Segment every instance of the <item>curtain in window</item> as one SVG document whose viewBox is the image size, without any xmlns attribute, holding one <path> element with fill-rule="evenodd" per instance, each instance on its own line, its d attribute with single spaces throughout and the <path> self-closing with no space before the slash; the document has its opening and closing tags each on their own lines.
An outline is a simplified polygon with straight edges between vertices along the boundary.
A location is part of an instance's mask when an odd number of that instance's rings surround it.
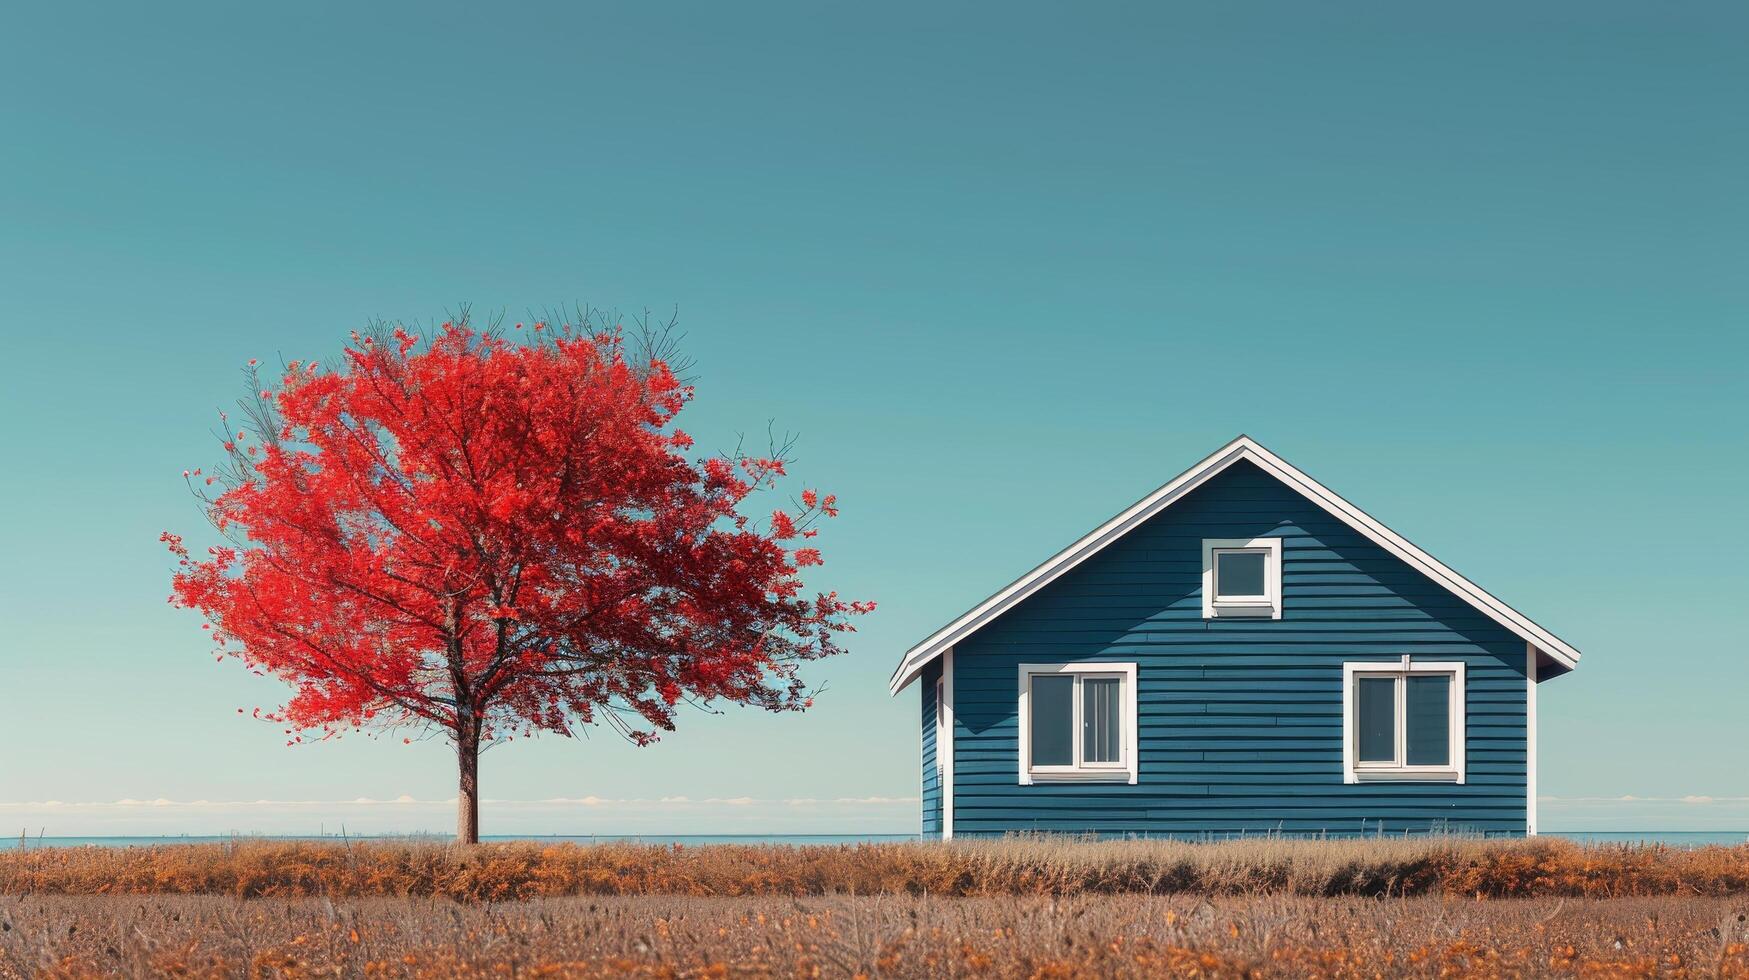
<svg viewBox="0 0 1749 980">
<path fill-rule="evenodd" d="M 1088 678 L 1083 681 L 1083 758 L 1086 763 L 1117 763 L 1122 761 L 1121 754 L 1120 680 L 1116 678 Z"/>
</svg>

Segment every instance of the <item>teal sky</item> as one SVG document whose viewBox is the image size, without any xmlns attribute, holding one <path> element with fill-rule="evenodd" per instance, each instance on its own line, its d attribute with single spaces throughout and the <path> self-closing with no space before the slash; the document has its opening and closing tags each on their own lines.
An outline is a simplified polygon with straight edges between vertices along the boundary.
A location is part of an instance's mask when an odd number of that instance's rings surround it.
<svg viewBox="0 0 1749 980">
<path fill-rule="evenodd" d="M 34 5 L 0 14 L 0 283 L 8 370 L 0 390 L 0 735 L 0 826 L 70 834 L 170 830 L 448 829 L 455 770 L 445 747 L 359 739 L 296 749 L 236 708 L 277 703 L 278 688 L 210 658 L 194 617 L 165 606 L 170 564 L 156 535 L 201 527 L 179 472 L 215 461 L 211 412 L 238 397 L 244 360 L 328 356 L 369 317 L 438 318 L 461 302 L 512 313 L 572 302 L 680 313 L 701 383 L 684 425 L 709 450 L 774 425 L 802 434 L 796 473 L 842 497 L 818 583 L 881 603 L 845 656 L 813 672 L 829 689 L 807 717 L 696 716 L 655 749 L 634 750 L 610 736 L 501 746 L 484 760 L 487 832 L 907 831 L 917 826 L 917 701 L 884 686 L 902 649 L 1240 432 L 1247 432 L 1585 652 L 1582 669 L 1541 689 L 1542 824 L 1549 829 L 1749 829 L 1749 574 L 1749 239 L 1748 10 L 1745 5 L 1586 3 L 1076 5 L 648 5 L 312 4 L 273 13 L 240 7 Z"/>
</svg>

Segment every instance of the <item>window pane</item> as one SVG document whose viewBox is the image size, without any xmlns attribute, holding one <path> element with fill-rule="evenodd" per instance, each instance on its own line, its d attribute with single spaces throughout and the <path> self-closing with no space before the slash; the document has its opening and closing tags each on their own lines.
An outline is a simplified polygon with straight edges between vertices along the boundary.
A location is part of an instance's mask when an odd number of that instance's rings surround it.
<svg viewBox="0 0 1749 980">
<path fill-rule="evenodd" d="M 1387 677 L 1362 677 L 1357 679 L 1356 695 L 1358 704 L 1356 713 L 1358 760 L 1362 762 L 1395 762 L 1395 679 Z"/>
<path fill-rule="evenodd" d="M 1117 763 L 1121 761 L 1121 723 L 1119 696 L 1121 681 L 1116 678 L 1088 678 L 1083 681 L 1083 758 L 1085 762 Z"/>
<path fill-rule="evenodd" d="M 1264 584 L 1266 555 L 1260 552 L 1229 552 L 1216 554 L 1216 596 L 1261 596 L 1265 594 Z"/>
<path fill-rule="evenodd" d="M 1073 677 L 1069 675 L 1038 675 L 1031 678 L 1030 714 L 1030 736 L 1031 764 L 1035 766 L 1073 765 Z"/>
<path fill-rule="evenodd" d="M 1406 749 L 1407 765 L 1450 765 L 1450 719 L 1451 677 L 1446 675 L 1410 675 L 1407 679 L 1405 698 Z"/>
</svg>

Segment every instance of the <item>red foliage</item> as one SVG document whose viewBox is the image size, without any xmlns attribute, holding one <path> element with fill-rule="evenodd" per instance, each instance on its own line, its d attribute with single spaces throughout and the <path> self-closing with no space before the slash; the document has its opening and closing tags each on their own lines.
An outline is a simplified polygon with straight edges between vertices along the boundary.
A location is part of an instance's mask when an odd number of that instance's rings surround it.
<svg viewBox="0 0 1749 980">
<path fill-rule="evenodd" d="M 447 324 L 427 343 L 401 328 L 353 338 L 339 371 L 291 362 L 273 388 L 250 373 L 249 426 L 222 421 L 227 467 L 206 478 L 218 495 L 198 490 L 227 543 L 194 560 L 176 534 L 162 537 L 180 561 L 171 602 L 204 613 L 221 651 L 296 688 L 284 707 L 267 715 L 295 742 L 305 730 L 328 737 L 350 728 L 414 725 L 443 730 L 463 749 L 520 733 L 574 734 L 582 725 L 605 722 L 642 745 L 673 726 L 678 702 L 733 701 L 771 710 L 800 710 L 809 697 L 796 665 L 840 651 L 834 638 L 873 603 L 847 602 L 828 592 L 805 598 L 798 570 L 820 560 L 816 548 L 789 549 L 784 542 L 819 518 L 835 514 L 835 500 L 810 490 L 762 529 L 737 511 L 747 496 L 786 475 L 781 453 L 691 461 L 679 454 L 693 441 L 672 424 L 693 393 L 658 353 L 635 352 L 620 331 L 596 329 L 538 324 L 516 342 L 461 322 Z"/>
</svg>

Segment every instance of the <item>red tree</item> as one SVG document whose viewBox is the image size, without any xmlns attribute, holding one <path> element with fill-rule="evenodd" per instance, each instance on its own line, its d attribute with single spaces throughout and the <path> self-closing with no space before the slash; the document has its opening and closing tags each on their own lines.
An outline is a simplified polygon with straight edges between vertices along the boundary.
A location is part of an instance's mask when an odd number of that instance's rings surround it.
<svg viewBox="0 0 1749 980">
<path fill-rule="evenodd" d="M 284 726 L 290 744 L 354 729 L 416 727 L 446 734 L 456 746 L 459 772 L 458 839 L 478 840 L 478 753 L 495 740 L 544 732 L 568 736 L 602 722 L 642 745 L 674 726 L 678 704 L 728 701 L 784 712 L 812 705 L 797 664 L 839 652 L 835 636 L 874 605 L 803 593 L 799 570 L 822 562 L 811 523 L 836 513 L 834 499 L 811 490 L 758 524 L 739 511 L 749 495 L 785 476 L 783 453 L 688 460 L 692 440 L 672 424 L 693 393 L 670 366 L 663 333 L 636 344 L 583 318 L 578 326 L 535 325 L 520 335 L 448 322 L 427 342 L 399 327 L 357 335 L 336 370 L 291 361 L 273 389 L 263 385 L 252 360 L 242 425 L 223 419 L 226 461 L 215 475 L 185 472 L 225 541 L 198 560 L 168 531 L 162 538 L 180 560 L 170 602 L 203 612 L 219 650 L 296 688 L 285 705 L 262 716 Z"/>
</svg>

